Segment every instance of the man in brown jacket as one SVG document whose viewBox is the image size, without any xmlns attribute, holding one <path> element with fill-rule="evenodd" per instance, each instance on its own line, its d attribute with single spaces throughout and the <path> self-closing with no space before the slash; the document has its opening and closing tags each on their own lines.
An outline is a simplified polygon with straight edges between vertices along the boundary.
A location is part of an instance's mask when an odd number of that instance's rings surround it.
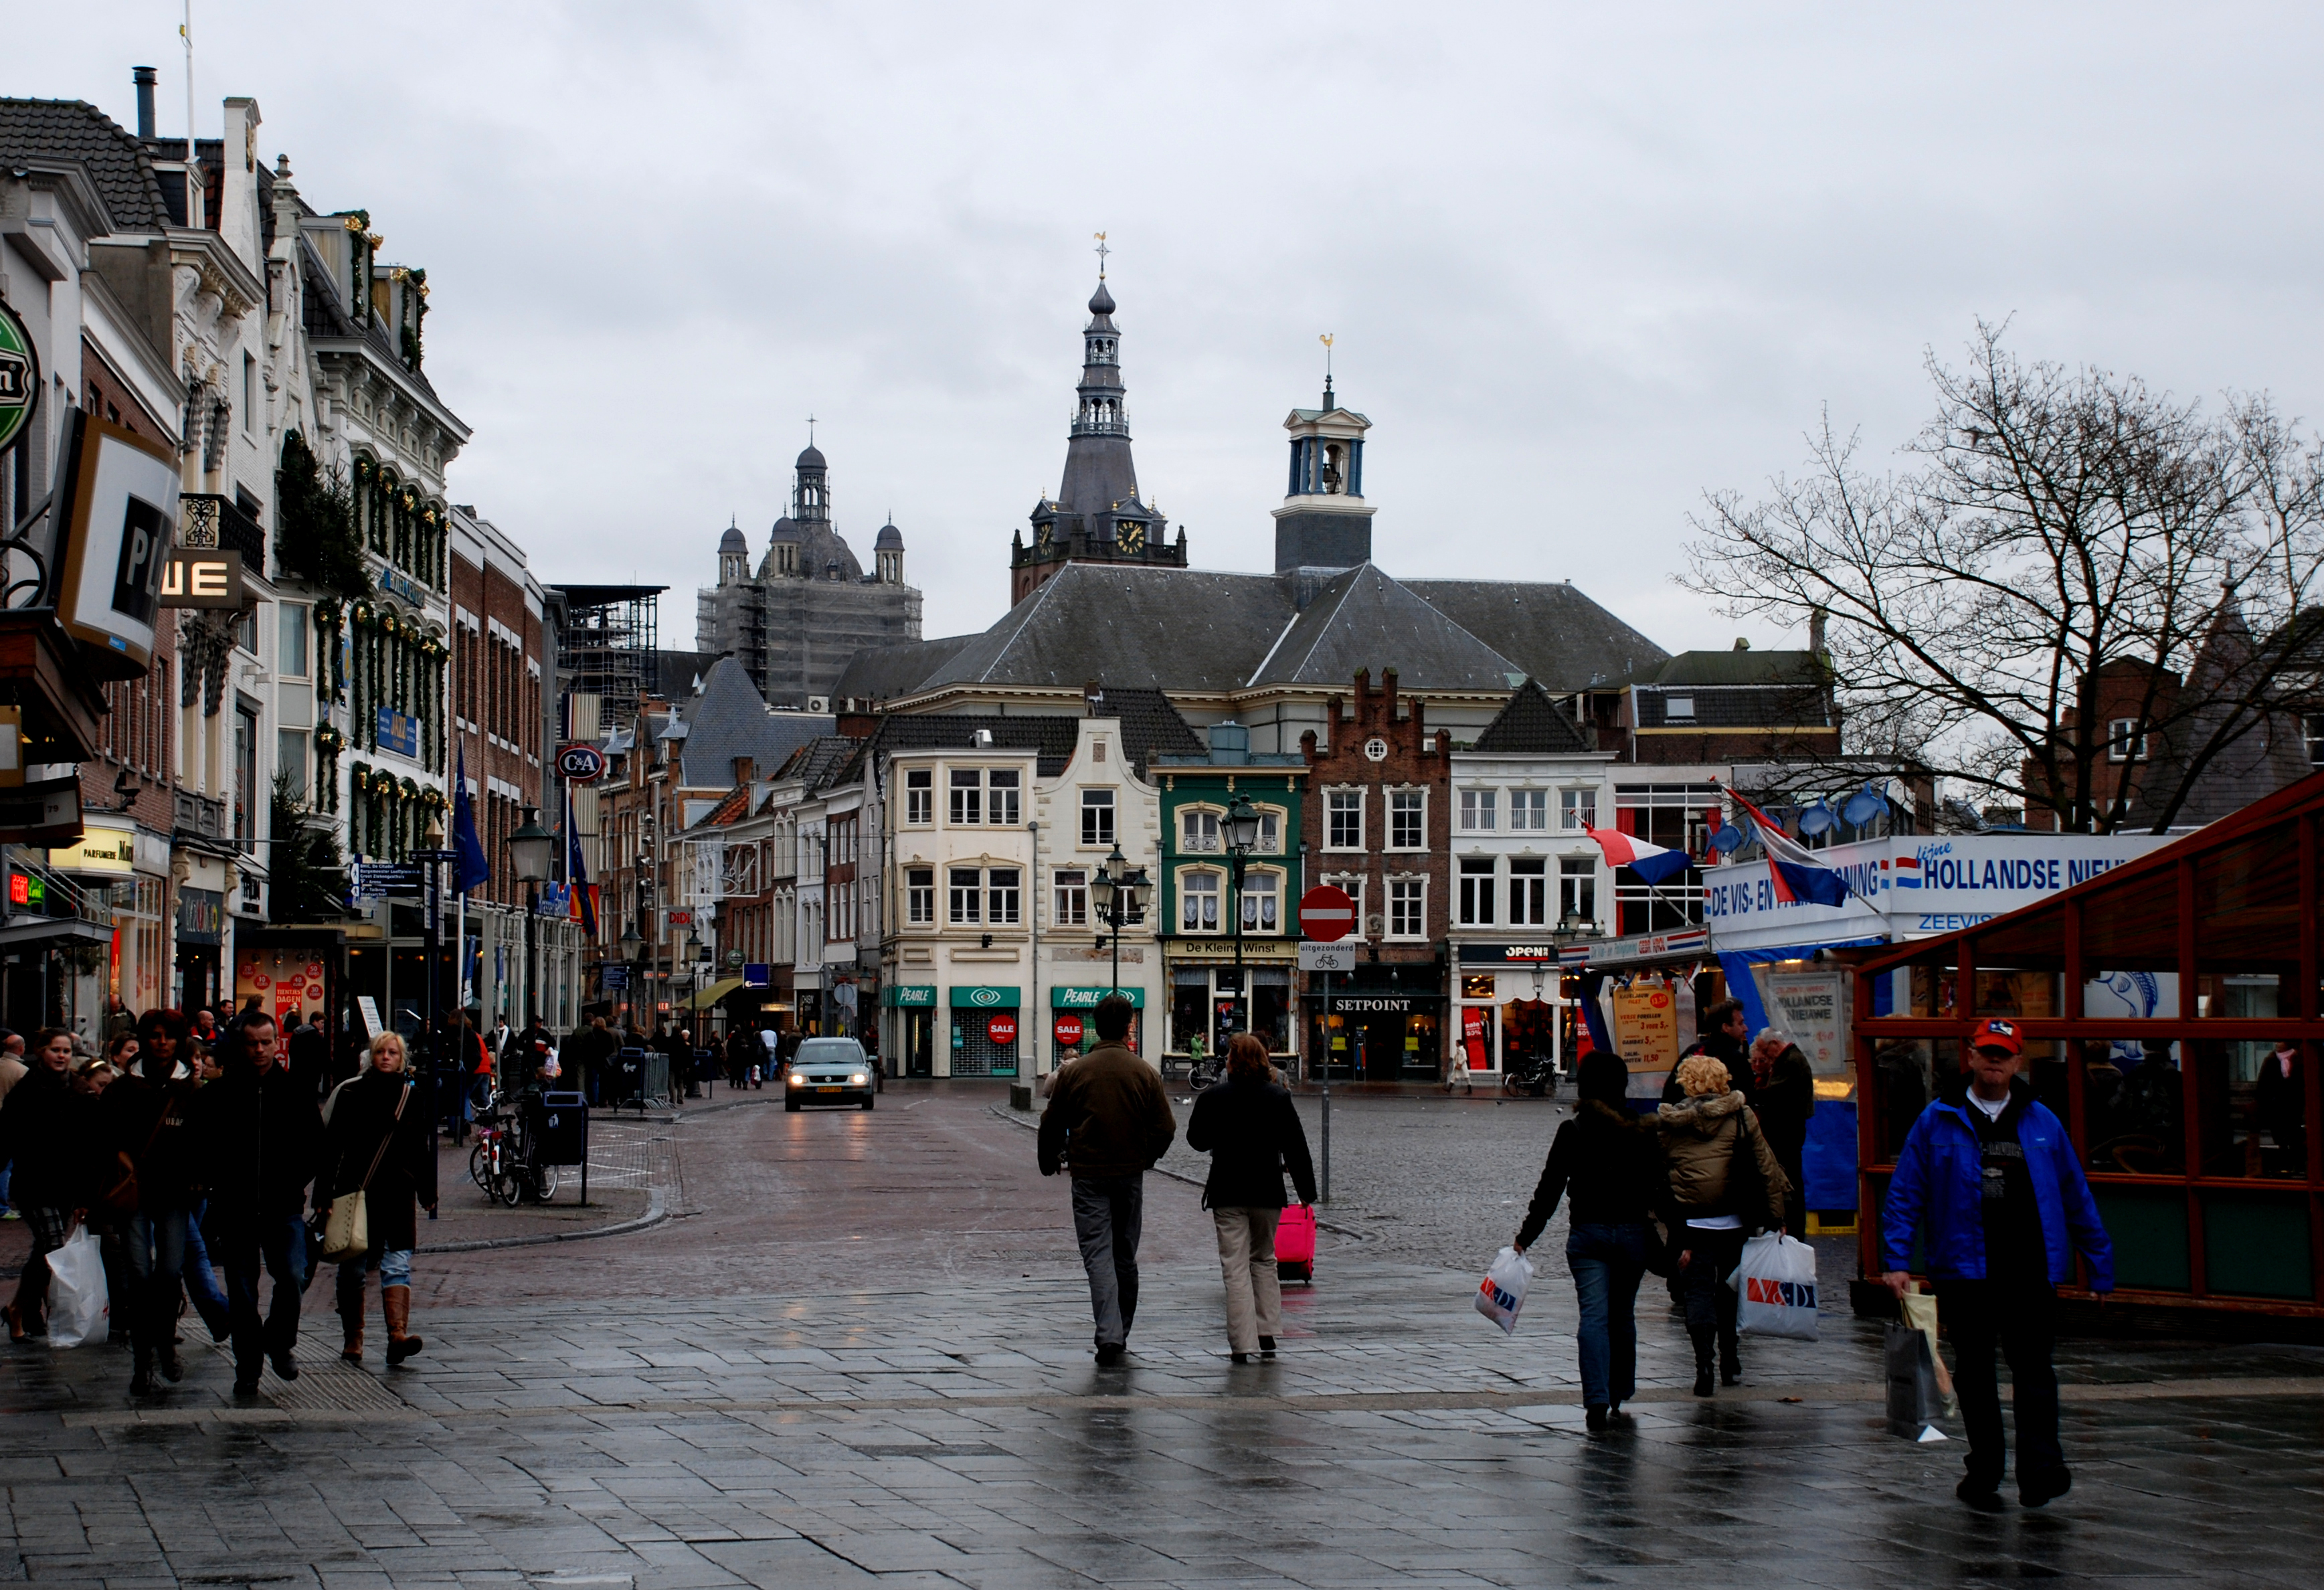
<svg viewBox="0 0 2324 1590">
<path fill-rule="evenodd" d="M 1176 1122 L 1157 1073 L 1124 1043 L 1134 1013 L 1130 1002 L 1114 994 L 1098 1003 L 1092 1018 L 1100 1044 L 1063 1071 L 1040 1123 L 1037 1149 L 1041 1174 L 1071 1173 L 1074 1225 L 1089 1280 L 1095 1326 L 1096 1359 L 1101 1367 L 1120 1364 L 1136 1308 L 1143 1174 L 1167 1150 L 1176 1135 Z"/>
</svg>

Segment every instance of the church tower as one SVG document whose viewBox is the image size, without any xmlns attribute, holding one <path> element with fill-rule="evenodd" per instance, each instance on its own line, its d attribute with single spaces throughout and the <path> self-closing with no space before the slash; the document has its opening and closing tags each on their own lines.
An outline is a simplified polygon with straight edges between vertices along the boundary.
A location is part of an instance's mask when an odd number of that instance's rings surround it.
<svg viewBox="0 0 2324 1590">
<path fill-rule="evenodd" d="M 1087 306 L 1092 318 L 1084 329 L 1084 360 L 1060 493 L 1056 498 L 1043 497 L 1029 517 L 1033 541 L 1029 548 L 1019 532 L 1011 552 L 1011 604 L 1020 601 L 1071 561 L 1086 561 L 1185 567 L 1186 550 L 1183 529 L 1174 545 L 1167 538 L 1167 525 L 1159 512 L 1144 504 L 1139 496 L 1119 355 L 1120 333 L 1111 318 L 1116 305 L 1105 282 L 1101 247 L 1101 280 Z"/>
<path fill-rule="evenodd" d="M 1290 467 L 1286 498 L 1274 513 L 1276 522 L 1276 567 L 1278 571 L 1296 569 L 1342 569 L 1370 561 L 1372 507 L 1362 497 L 1364 437 L 1370 424 L 1367 417 L 1339 405 L 1328 374 L 1320 409 L 1294 409 L 1284 423 L 1290 435 Z"/>
</svg>

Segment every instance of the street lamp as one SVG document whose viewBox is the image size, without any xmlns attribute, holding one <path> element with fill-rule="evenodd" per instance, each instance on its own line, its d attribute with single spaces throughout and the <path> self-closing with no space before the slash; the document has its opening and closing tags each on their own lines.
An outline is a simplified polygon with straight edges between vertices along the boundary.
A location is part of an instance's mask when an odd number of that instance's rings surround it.
<svg viewBox="0 0 2324 1590">
<path fill-rule="evenodd" d="M 1569 904 L 1551 934 L 1552 940 L 1560 951 L 1559 968 L 1561 985 L 1561 1006 L 1563 1003 L 1563 949 L 1578 944 L 1586 944 L 1602 936 L 1599 924 L 1592 919 L 1583 917 Z M 1541 1001 L 1547 969 L 1537 962 L 1533 968 L 1536 1002 Z M 1554 1059 L 1563 1059 L 1563 1017 L 1552 1024 L 1558 1053 Z"/>
<path fill-rule="evenodd" d="M 438 1133 L 447 1104 L 441 1077 L 438 1004 L 441 972 L 438 963 L 441 913 L 438 865 L 457 857 L 444 846 L 446 835 L 440 818 L 431 811 L 428 817 L 416 858 L 421 863 L 424 894 L 423 926 L 426 968 L 424 1013 L 428 1086 L 430 1113 L 430 1153 L 436 1151 Z"/>
<path fill-rule="evenodd" d="M 1108 927 L 1112 957 L 1111 992 L 1119 993 L 1119 959 L 1120 927 L 1142 917 L 1143 892 L 1149 883 L 1144 868 L 1130 869 L 1117 842 L 1091 881 L 1091 887 L 1100 920 Z"/>
<path fill-rule="evenodd" d="M 637 981 L 644 941 L 637 930 L 636 921 L 633 918 L 626 926 L 619 942 L 624 961 L 628 964 L 632 982 L 629 1003 L 632 1013 L 632 1028 L 636 1028 L 635 1012 L 638 994 Z"/>
<path fill-rule="evenodd" d="M 1242 893 L 1246 859 L 1257 844 L 1260 824 L 1260 814 L 1243 794 L 1238 793 L 1228 809 L 1223 824 L 1225 846 L 1231 857 L 1231 883 L 1237 996 L 1237 1031 L 1247 1031 L 1250 1007 L 1242 949 Z"/>
<path fill-rule="evenodd" d="M 538 1022 L 540 1004 L 537 980 L 536 922 L 538 912 L 538 885 L 549 877 L 557 837 L 539 823 L 538 809 L 527 806 L 522 825 L 504 841 L 518 877 L 527 884 L 525 938 L 528 1026 Z"/>
</svg>

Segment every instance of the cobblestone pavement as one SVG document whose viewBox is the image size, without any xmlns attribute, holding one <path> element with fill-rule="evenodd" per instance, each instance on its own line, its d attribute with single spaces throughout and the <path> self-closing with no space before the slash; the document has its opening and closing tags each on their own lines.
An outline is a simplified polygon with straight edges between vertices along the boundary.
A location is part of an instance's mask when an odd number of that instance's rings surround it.
<svg viewBox="0 0 2324 1590">
<path fill-rule="evenodd" d="M 429 1350 L 406 1369 L 337 1365 L 331 1335 L 309 1330 L 300 1380 L 235 1406 L 223 1353 L 198 1352 L 184 1384 L 133 1407 L 120 1353 L 0 1348 L 0 1468 L 19 1577 L 61 1584 L 1072 1586 L 1911 1583 L 2042 1576 L 2090 1585 L 2312 1585 L 2324 1527 L 2324 1354 L 2284 1348 L 2073 1343 L 2063 1354 L 2073 1493 L 2039 1512 L 1970 1515 L 1950 1499 L 1961 1444 L 1914 1445 L 1884 1433 L 1873 1327 L 1831 1314 L 1821 1344 L 1747 1342 L 1748 1385 L 1702 1403 L 1684 1394 L 1683 1338 L 1655 1308 L 1641 1309 L 1644 1391 L 1629 1428 L 1594 1441 L 1581 1431 L 1567 1287 L 1539 1280 L 1514 1338 L 1471 1311 L 1467 1262 L 1416 1265 L 1326 1233 L 1317 1287 L 1292 1290 L 1279 1364 L 1231 1366 L 1221 1342 L 1219 1285 L 1193 1187 L 1148 1179 L 1148 1280 L 1127 1371 L 1091 1364 L 1085 1296 L 1063 1244 L 1063 1189 L 1029 1174 L 1029 1141 L 976 1090 L 892 1090 L 872 1115 L 738 1109 L 677 1123 L 687 1214 L 632 1235 L 427 1260 L 444 1299 L 420 1311 Z"/>
</svg>

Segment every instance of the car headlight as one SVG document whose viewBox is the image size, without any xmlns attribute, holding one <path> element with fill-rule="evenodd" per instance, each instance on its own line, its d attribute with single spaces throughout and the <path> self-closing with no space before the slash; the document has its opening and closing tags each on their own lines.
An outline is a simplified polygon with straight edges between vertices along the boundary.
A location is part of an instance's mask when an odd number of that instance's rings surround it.
<svg viewBox="0 0 2324 1590">
<path fill-rule="evenodd" d="M 851 1085 L 860 1086 L 865 1084 L 868 1080 L 867 1075 L 863 1073 L 857 1073 L 851 1076 L 850 1080 Z"/>
<path fill-rule="evenodd" d="M 795 1070 L 788 1074 L 788 1082 L 790 1086 L 801 1086 L 805 1080 L 804 1077 Z"/>
</svg>

